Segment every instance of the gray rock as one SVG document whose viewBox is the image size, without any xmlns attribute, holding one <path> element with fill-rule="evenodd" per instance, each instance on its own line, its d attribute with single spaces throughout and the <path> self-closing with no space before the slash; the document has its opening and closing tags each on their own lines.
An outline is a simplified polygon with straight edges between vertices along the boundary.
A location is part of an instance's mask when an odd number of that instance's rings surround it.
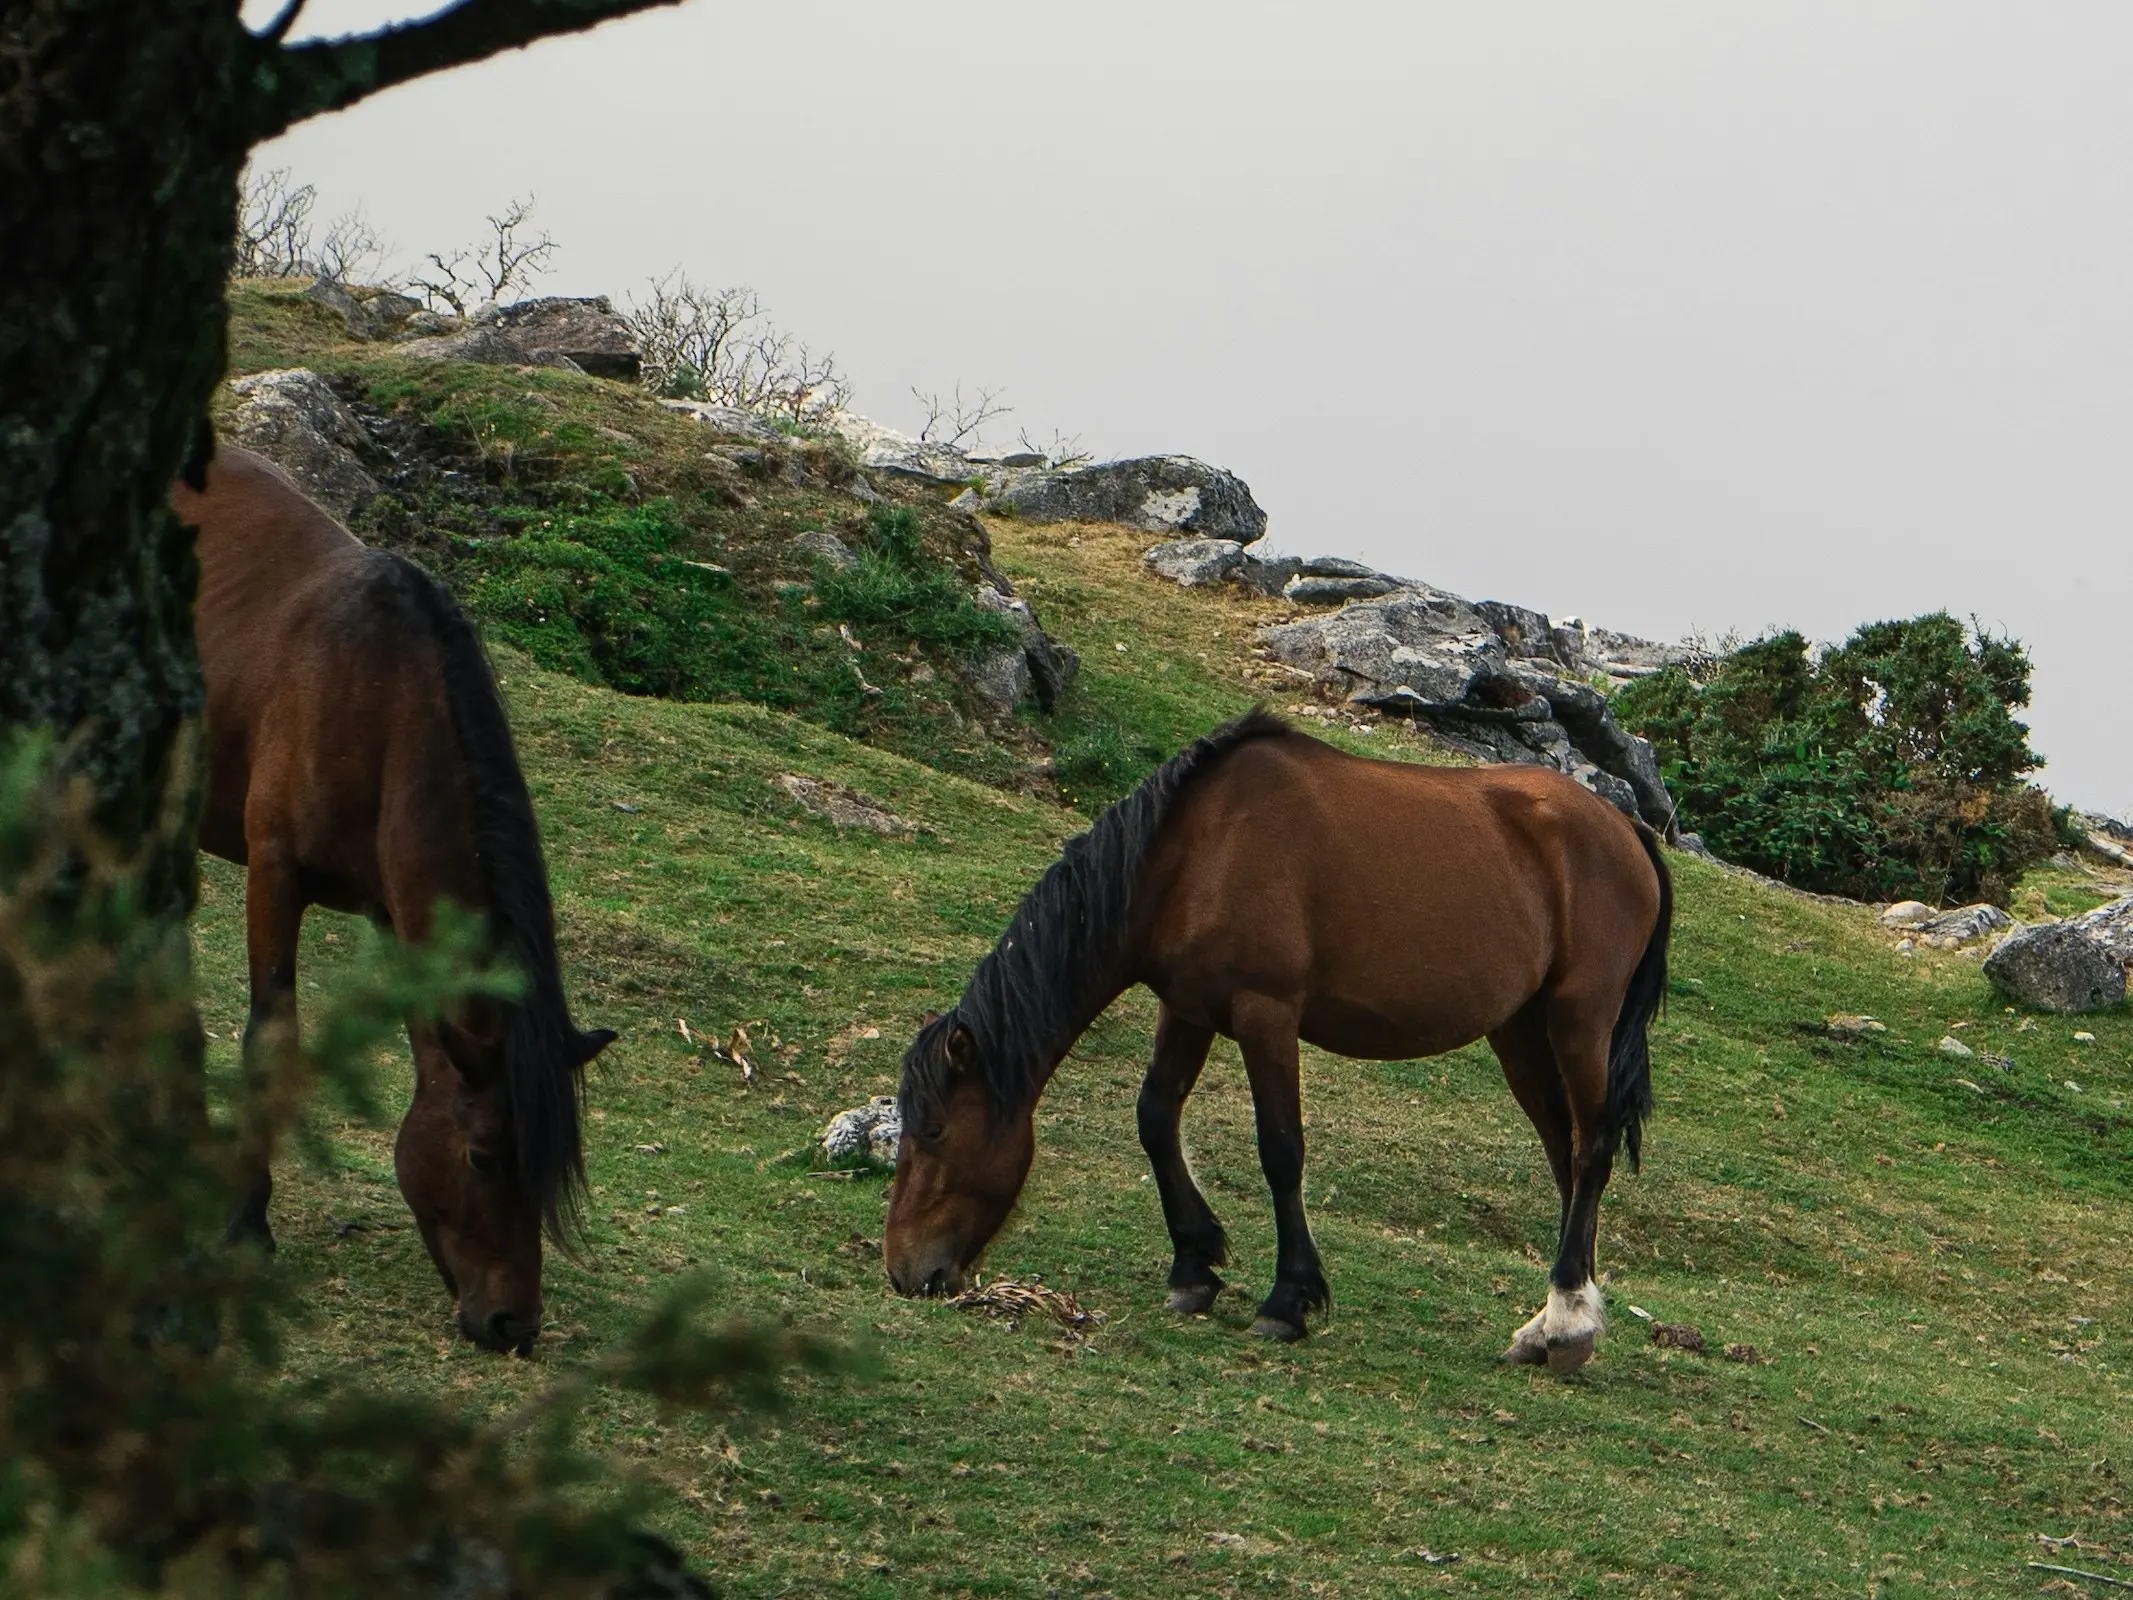
<svg viewBox="0 0 2133 1600">
<path fill-rule="evenodd" d="M 948 509 L 973 514 L 983 507 L 975 488 L 966 487 L 948 502 Z"/>
<path fill-rule="evenodd" d="M 1483 611 L 1458 597 L 1411 584 L 1378 598 L 1344 606 L 1339 612 L 1267 629 L 1261 639 L 1274 659 L 1310 672 L 1328 686 L 1347 691 L 1351 702 L 1422 721 L 1456 747 L 1483 759 L 1547 765 L 1577 777 L 1589 788 L 1671 837 L 1675 829 L 1673 804 L 1664 787 L 1651 746 L 1616 725 L 1604 696 L 1587 685 L 1542 669 L 1536 662 L 1553 658 L 1519 657 Z M 1287 586 L 1291 595 L 1302 583 L 1366 581 L 1298 577 Z"/>
<path fill-rule="evenodd" d="M 1010 452 L 996 459 L 998 466 L 1010 469 L 1020 469 L 1043 468 L 1049 464 L 1047 456 L 1041 452 L 1027 451 Z"/>
<path fill-rule="evenodd" d="M 629 382 L 638 381 L 641 371 L 641 347 L 626 318 L 616 312 L 607 297 L 580 298 L 544 297 L 482 312 L 476 323 L 508 334 L 516 344 L 536 354 L 553 352 L 589 374 Z"/>
<path fill-rule="evenodd" d="M 2003 941 L 1984 963 L 1984 974 L 2009 996 L 2026 1005 L 2056 1012 L 2085 1012 L 2105 1009 L 2120 1002 L 2126 994 L 2126 968 L 2100 941 L 2072 923 L 2058 923 L 2024 930 Z"/>
<path fill-rule="evenodd" d="M 847 545 L 833 534 L 819 530 L 805 530 L 787 541 L 786 550 L 799 560 L 809 563 L 820 561 L 835 570 L 845 570 L 857 564 L 857 557 Z"/>
<path fill-rule="evenodd" d="M 1389 594 L 1398 587 L 1393 580 L 1378 575 L 1354 576 L 1313 576 L 1300 572 L 1284 586 L 1283 595 L 1294 603 L 1308 605 L 1337 605 Z"/>
<path fill-rule="evenodd" d="M 819 418 L 820 425 L 852 445 L 863 470 L 936 486 L 966 485 L 979 473 L 965 452 L 937 442 L 918 440 L 852 412 L 834 409 Z"/>
<path fill-rule="evenodd" d="M 1049 636 L 1038 622 L 1027 602 L 983 583 L 972 594 L 976 605 L 1013 619 L 1022 630 L 1019 658 L 1010 647 L 978 663 L 971 671 L 973 687 L 989 707 L 1002 714 L 1013 709 L 1025 695 L 1034 692 L 1040 708 L 1049 714 L 1077 675 L 1080 662 L 1078 653 Z"/>
<path fill-rule="evenodd" d="M 1921 901 L 1907 900 L 1890 905 L 1882 912 L 1879 920 L 1884 927 L 1896 929 L 1917 929 L 1932 919 L 1935 914 L 1931 908 Z"/>
<path fill-rule="evenodd" d="M 552 350 L 532 350 L 507 331 L 492 326 L 477 325 L 455 333 L 406 341 L 398 346 L 400 353 L 416 359 L 460 361 L 481 364 L 555 367 L 574 371 L 583 370 L 570 358 Z"/>
<path fill-rule="evenodd" d="M 1385 576 L 1366 564 L 1346 558 L 1322 555 L 1304 559 L 1298 565 L 1297 571 L 1306 576 L 1328 578 L 1380 578 Z"/>
<path fill-rule="evenodd" d="M 218 432 L 225 441 L 259 453 L 283 469 L 312 499 L 344 522 L 382 490 L 354 453 L 367 443 L 367 436 L 352 412 L 314 371 L 300 368 L 271 371 L 232 380 L 228 387 L 239 403 L 224 419 Z"/>
<path fill-rule="evenodd" d="M 1037 522 L 1076 521 L 1123 523 L 1154 532 L 1229 539 L 1246 546 L 1263 536 L 1268 521 L 1243 481 L 1228 471 L 1182 456 L 1153 456 L 1029 474 L 1010 482 L 995 499 L 997 509 Z"/>
<path fill-rule="evenodd" d="M 1925 936 L 1959 945 L 2012 926 L 2013 918 L 1999 907 L 1984 903 L 1979 903 L 1941 913 L 1918 925 L 1918 931 Z"/>
<path fill-rule="evenodd" d="M 2128 896 L 2066 920 L 2069 925 L 2079 929 L 2095 940 L 2121 963 L 2133 964 L 2133 896 Z"/>
<path fill-rule="evenodd" d="M 1301 569 L 1302 562 L 1294 557 L 1262 558 L 1247 552 L 1244 561 L 1235 571 L 1235 577 L 1244 587 L 1264 596 L 1271 597 L 1281 595 L 1286 585 Z"/>
<path fill-rule="evenodd" d="M 305 291 L 305 297 L 328 306 L 342 315 L 351 338 L 364 342 L 393 337 L 422 309 L 421 301 L 387 288 L 344 285 L 321 278 Z"/>
<path fill-rule="evenodd" d="M 864 1105 L 841 1112 L 830 1121 L 820 1136 L 820 1143 L 826 1155 L 834 1162 L 862 1156 L 883 1165 L 894 1166 L 902 1129 L 898 1102 L 891 1096 L 875 1096 Z"/>
<path fill-rule="evenodd" d="M 399 336 L 403 339 L 449 335 L 466 330 L 468 324 L 463 319 L 448 313 L 423 308 L 412 314 L 401 328 Z"/>
<path fill-rule="evenodd" d="M 1001 647 L 973 663 L 967 672 L 970 685 L 988 712 L 996 716 L 1010 714 L 1033 688 L 1033 678 L 1027 663 L 1026 651 L 1019 647 Z"/>
<path fill-rule="evenodd" d="M 659 402 L 668 409 L 686 415 L 718 432 L 734 436 L 752 438 L 764 443 L 782 444 L 786 437 L 763 418 L 741 409 L 691 400 L 670 399 Z"/>
<path fill-rule="evenodd" d="M 1548 618 L 1542 613 L 1504 602 L 1482 601 L 1474 606 L 1505 642 L 1508 652 L 1515 657 L 1547 660 L 1566 667 L 1575 667 L 1579 658 L 1576 652 L 1565 653 Z M 1581 626 L 1575 636 L 1582 640 Z"/>
<path fill-rule="evenodd" d="M 881 502 L 882 496 L 863 475 L 855 473 L 844 486 L 847 492 L 864 503 L 871 504 Z"/>
<path fill-rule="evenodd" d="M 1219 582 L 1241 567 L 1245 560 L 1242 546 L 1232 539 L 1186 539 L 1159 544 L 1144 553 L 1143 563 L 1156 574 L 1188 588 Z"/>
</svg>

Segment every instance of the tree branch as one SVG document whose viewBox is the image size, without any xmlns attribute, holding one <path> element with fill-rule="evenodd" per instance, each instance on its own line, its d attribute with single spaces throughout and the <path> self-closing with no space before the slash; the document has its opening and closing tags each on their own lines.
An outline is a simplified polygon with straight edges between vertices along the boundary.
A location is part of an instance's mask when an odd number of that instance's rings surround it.
<svg viewBox="0 0 2133 1600">
<path fill-rule="evenodd" d="M 272 38 L 255 38 L 247 131 L 254 142 L 269 138 L 306 118 L 347 107 L 372 94 L 431 73 L 482 60 L 499 53 L 677 0 L 461 0 L 460 4 L 428 20 L 391 27 L 374 34 L 284 47 Z"/>
</svg>

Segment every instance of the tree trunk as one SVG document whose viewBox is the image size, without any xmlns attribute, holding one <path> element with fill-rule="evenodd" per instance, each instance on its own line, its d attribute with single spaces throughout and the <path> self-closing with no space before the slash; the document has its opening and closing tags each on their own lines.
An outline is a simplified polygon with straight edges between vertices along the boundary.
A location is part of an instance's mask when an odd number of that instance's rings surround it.
<svg viewBox="0 0 2133 1600">
<path fill-rule="evenodd" d="M 110 911 L 126 912 L 128 964 L 166 996 L 186 978 L 185 926 L 197 885 L 193 834 L 202 694 L 190 620 L 196 577 L 191 535 L 167 509 L 167 486 L 205 441 L 206 407 L 226 361 L 224 286 L 244 144 L 233 81 L 238 33 L 232 0 L 9 0 L 0 11 L 0 759 L 24 732 L 51 740 L 50 773 L 85 784 L 87 804 L 68 869 L 41 876 L 40 904 L 14 909 L 92 938 L 117 934 Z M 54 1049 L 94 1048 L 92 1038 L 42 1039 L 22 1011 L 31 977 L 0 954 L 0 1056 L 23 1066 Z M 88 871 L 89 840 L 116 852 L 124 870 Z M 198 1063 L 197 1025 L 180 1029 L 179 1055 Z M 102 1018 L 72 1020 L 92 1035 Z"/>
</svg>

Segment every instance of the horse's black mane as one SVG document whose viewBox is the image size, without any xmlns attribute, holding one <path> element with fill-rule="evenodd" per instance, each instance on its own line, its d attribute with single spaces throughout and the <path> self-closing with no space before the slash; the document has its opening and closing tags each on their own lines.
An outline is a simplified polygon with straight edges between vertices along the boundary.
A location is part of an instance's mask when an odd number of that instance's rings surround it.
<svg viewBox="0 0 2133 1600">
<path fill-rule="evenodd" d="M 977 967 L 956 1007 L 924 1025 L 905 1056 L 900 1092 L 904 1126 L 916 1128 L 933 1115 L 947 1094 L 951 1070 L 945 1045 L 956 1027 L 968 1030 L 987 1086 L 995 1121 L 1003 1123 L 1028 1102 L 1041 1081 L 1119 988 L 1132 899 L 1149 850 L 1183 787 L 1243 743 L 1291 732 L 1284 720 L 1257 707 L 1178 753 L 1065 846 L 1061 856 L 1025 896 L 1004 934 Z"/>
<path fill-rule="evenodd" d="M 585 1181 L 581 1123 L 583 1086 L 580 1037 L 570 1018 L 559 972 L 553 909 L 538 829 L 495 678 L 474 629 L 444 586 L 413 563 L 392 555 L 406 593 L 439 645 L 446 700 L 473 791 L 473 827 L 496 952 L 523 972 L 528 990 L 509 1010 L 504 1052 L 506 1095 L 512 1121 L 515 1161 L 550 1236 L 565 1245 L 575 1233 Z"/>
</svg>

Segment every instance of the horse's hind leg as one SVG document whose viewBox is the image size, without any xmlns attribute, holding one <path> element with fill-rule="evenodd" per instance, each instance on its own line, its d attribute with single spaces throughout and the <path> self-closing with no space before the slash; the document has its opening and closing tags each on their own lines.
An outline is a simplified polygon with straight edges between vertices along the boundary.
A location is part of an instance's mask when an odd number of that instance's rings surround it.
<svg viewBox="0 0 2133 1600">
<path fill-rule="evenodd" d="M 1308 1312 L 1330 1305 L 1330 1292 L 1305 1215 L 1302 1193 L 1304 1163 L 1297 1012 L 1294 1007 L 1256 996 L 1238 996 L 1232 1006 L 1232 1029 L 1244 1056 L 1254 1100 L 1258 1145 L 1262 1169 L 1273 1197 L 1277 1231 L 1276 1282 L 1258 1312 L 1251 1331 L 1261 1336 L 1286 1341 L 1304 1337 Z"/>
<path fill-rule="evenodd" d="M 1213 1030 L 1184 1022 L 1166 1005 L 1159 1011 L 1153 1053 L 1137 1104 L 1140 1141 L 1150 1161 L 1174 1251 L 1167 1305 L 1172 1311 L 1202 1313 L 1210 1307 L 1225 1284 L 1214 1269 L 1227 1261 L 1227 1237 L 1191 1174 L 1180 1145 L 1179 1127 L 1183 1106 L 1203 1068 L 1213 1037 Z"/>
<path fill-rule="evenodd" d="M 296 1035 L 295 981 L 297 945 L 304 906 L 294 865 L 282 849 L 254 845 L 248 849 L 246 909 L 250 1007 L 243 1043 L 243 1105 L 239 1108 L 243 1193 L 227 1224 L 226 1240 L 258 1242 L 272 1251 L 274 1242 L 267 1214 L 272 1192 L 271 1138 L 264 1121 L 268 1079 L 277 1052 L 294 1047 Z"/>
<path fill-rule="evenodd" d="M 1559 1192 L 1559 1236 L 1567 1226 L 1573 1193 L 1572 1118 L 1561 1075 L 1539 1004 L 1528 1006 L 1488 1039 L 1501 1064 L 1509 1087 L 1538 1132 Z M 1544 1307 L 1516 1332 L 1502 1359 L 1515 1364 L 1545 1364 L 1549 1358 L 1543 1327 L 1548 1314 Z"/>
<path fill-rule="evenodd" d="M 1588 1359 L 1604 1323 L 1604 1309 L 1596 1281 L 1596 1231 L 1601 1197 L 1611 1173 L 1614 1148 L 1604 1126 L 1612 1019 L 1596 1008 L 1551 1008 L 1548 1029 L 1571 1118 L 1571 1186 L 1540 1330 L 1549 1366 L 1559 1372 L 1574 1371 Z"/>
</svg>

